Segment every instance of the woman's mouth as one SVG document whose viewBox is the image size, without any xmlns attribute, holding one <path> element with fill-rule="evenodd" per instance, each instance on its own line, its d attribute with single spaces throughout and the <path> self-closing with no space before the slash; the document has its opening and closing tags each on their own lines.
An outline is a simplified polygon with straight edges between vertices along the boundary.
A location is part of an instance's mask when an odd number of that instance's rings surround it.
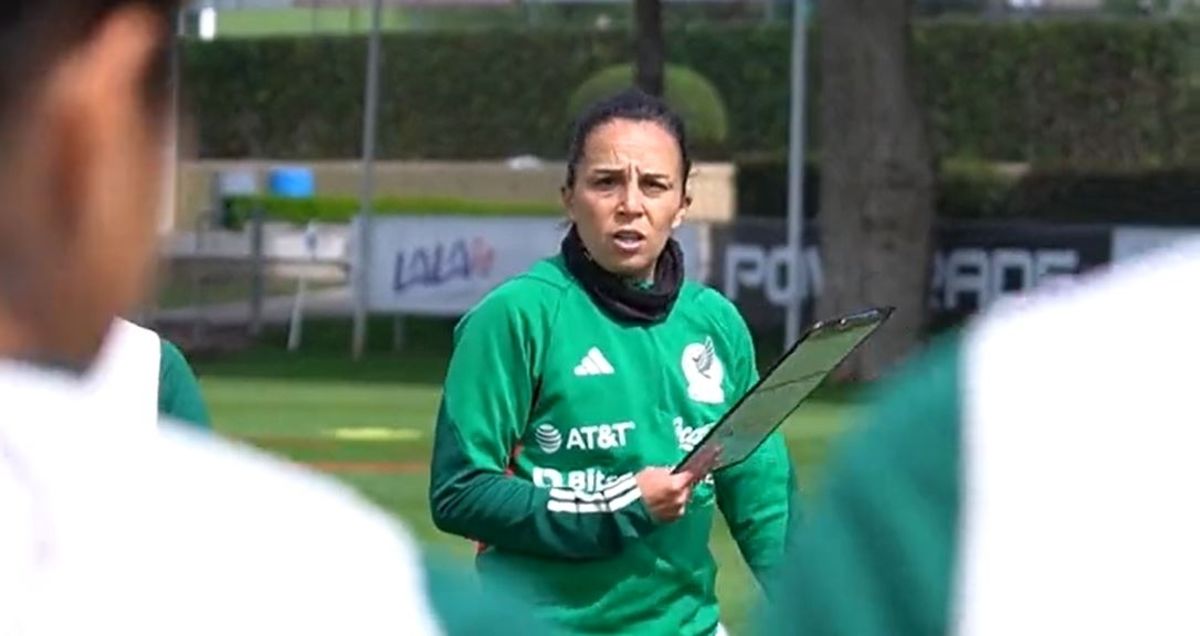
<svg viewBox="0 0 1200 636">
<path fill-rule="evenodd" d="M 620 230 L 612 234 L 612 241 L 619 251 L 627 253 L 636 253 L 644 246 L 646 238 L 644 234 L 635 230 Z"/>
</svg>

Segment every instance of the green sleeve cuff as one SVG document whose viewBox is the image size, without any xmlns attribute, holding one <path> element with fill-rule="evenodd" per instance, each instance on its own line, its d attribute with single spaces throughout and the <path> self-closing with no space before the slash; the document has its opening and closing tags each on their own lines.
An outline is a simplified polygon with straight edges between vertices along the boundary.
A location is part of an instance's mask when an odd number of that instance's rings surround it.
<svg viewBox="0 0 1200 636">
<path fill-rule="evenodd" d="M 161 347 L 159 378 L 158 409 L 160 414 L 199 429 L 212 429 L 211 418 L 201 393 L 197 378 L 180 350 L 172 342 L 160 337 Z"/>
</svg>

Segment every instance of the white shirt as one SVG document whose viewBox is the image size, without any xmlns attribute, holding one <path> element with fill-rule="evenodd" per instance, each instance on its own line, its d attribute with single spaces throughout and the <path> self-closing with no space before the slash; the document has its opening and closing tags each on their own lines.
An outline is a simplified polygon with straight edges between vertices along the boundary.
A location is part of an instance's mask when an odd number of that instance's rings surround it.
<svg viewBox="0 0 1200 636">
<path fill-rule="evenodd" d="M 85 376 L 84 388 L 96 399 L 105 402 L 105 408 L 124 413 L 119 420 L 122 426 L 148 431 L 156 427 L 159 419 L 158 398 L 162 344 L 158 333 L 117 317 L 113 322 L 97 358 Z"/>
<path fill-rule="evenodd" d="M 336 483 L 215 438 L 166 424 L 153 434 L 111 425 L 116 408 L 69 377 L 14 363 L 0 361 L 0 398 L 6 406 L 0 421 L 0 635 L 85 634 L 435 634 L 440 632 L 424 589 L 418 551 L 391 519 Z"/>
</svg>

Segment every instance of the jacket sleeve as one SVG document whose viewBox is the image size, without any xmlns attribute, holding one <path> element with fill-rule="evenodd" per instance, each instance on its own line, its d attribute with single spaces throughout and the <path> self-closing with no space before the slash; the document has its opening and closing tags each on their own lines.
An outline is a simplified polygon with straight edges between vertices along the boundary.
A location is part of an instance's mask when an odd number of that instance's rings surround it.
<svg viewBox="0 0 1200 636">
<path fill-rule="evenodd" d="M 506 550 L 559 559 L 592 559 L 613 555 L 657 526 L 642 501 L 640 490 L 632 476 L 597 494 L 561 488 L 539 488 L 530 481 L 506 474 L 530 416 L 542 344 L 537 336 L 547 331 L 546 319 L 507 295 L 503 286 L 468 314 L 458 328 L 437 420 L 431 469 L 430 500 L 433 521 L 439 529 Z"/>
<path fill-rule="evenodd" d="M 745 561 L 768 595 L 774 595 L 774 572 L 783 562 L 788 541 L 799 522 L 801 509 L 791 460 L 781 431 L 776 430 L 751 456 L 741 463 L 718 472 L 714 476 L 718 505 Z M 735 359 L 736 377 L 741 379 L 738 397 L 754 385 L 758 378 L 752 342 L 744 322 L 738 317 L 734 341 L 740 343 L 738 350 L 742 354 Z"/>
<path fill-rule="evenodd" d="M 158 411 L 162 414 L 199 429 L 212 429 L 212 422 L 196 377 L 181 351 L 173 343 L 161 337 L 161 350 L 159 380 Z"/>
</svg>

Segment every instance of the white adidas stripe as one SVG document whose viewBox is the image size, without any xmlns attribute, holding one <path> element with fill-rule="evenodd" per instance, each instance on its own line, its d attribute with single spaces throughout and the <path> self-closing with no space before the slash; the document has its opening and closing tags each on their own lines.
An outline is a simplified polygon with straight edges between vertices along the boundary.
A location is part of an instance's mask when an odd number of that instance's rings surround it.
<svg viewBox="0 0 1200 636">
<path fill-rule="evenodd" d="M 642 496 L 635 477 L 631 476 L 621 480 L 601 493 L 590 493 L 573 490 L 556 488 L 550 490 L 551 498 L 547 505 L 547 509 L 552 512 L 587 513 L 616 512 L 626 507 Z"/>
<path fill-rule="evenodd" d="M 616 371 L 597 347 L 592 347 L 577 366 L 575 368 L 573 373 L 577 376 L 602 375 L 611 375 Z"/>
<path fill-rule="evenodd" d="M 552 512 L 564 512 L 581 514 L 588 513 L 609 513 L 619 511 L 640 498 L 641 494 L 640 489 L 634 489 L 617 499 L 610 502 L 592 503 L 574 503 L 552 500 L 548 503 L 547 508 Z"/>
<path fill-rule="evenodd" d="M 593 347 L 588 353 L 588 359 L 596 365 L 603 374 L 612 374 L 616 372 L 609 362 L 598 348 Z"/>
<path fill-rule="evenodd" d="M 577 490 L 558 488 L 550 488 L 550 497 L 562 500 L 581 502 L 593 502 L 613 499 L 623 494 L 632 488 L 636 487 L 636 477 L 630 476 L 617 482 L 600 492 L 591 493 Z"/>
<path fill-rule="evenodd" d="M 617 499 L 610 502 L 588 503 L 576 503 L 552 500 L 547 505 L 548 510 L 552 512 L 563 512 L 579 514 L 594 513 L 609 513 L 619 511 L 640 498 L 641 494 L 640 489 L 634 489 Z"/>
</svg>

